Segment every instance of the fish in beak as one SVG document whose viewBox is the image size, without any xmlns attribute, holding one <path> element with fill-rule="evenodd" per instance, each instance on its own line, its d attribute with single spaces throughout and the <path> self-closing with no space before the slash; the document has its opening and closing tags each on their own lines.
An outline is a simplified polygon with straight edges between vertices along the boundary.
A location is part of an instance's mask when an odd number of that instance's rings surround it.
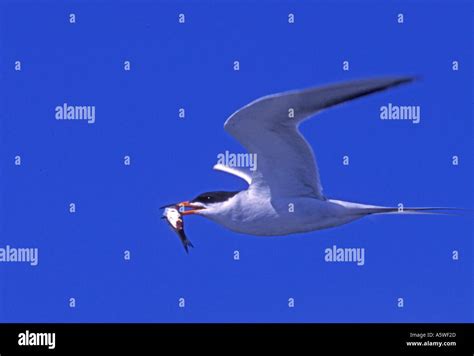
<svg viewBox="0 0 474 356">
<path fill-rule="evenodd" d="M 189 247 L 194 247 L 190 240 L 186 236 L 184 229 L 184 223 L 183 216 L 195 214 L 200 210 L 205 209 L 204 204 L 197 202 L 184 201 L 184 202 L 166 205 L 160 208 L 164 210 L 162 218 L 166 220 L 170 226 L 173 231 L 178 235 L 181 241 L 187 254 Z"/>
<path fill-rule="evenodd" d="M 169 206 L 163 208 L 165 208 L 162 218 L 166 220 L 172 229 L 178 236 L 187 254 L 189 252 L 188 249 L 190 247 L 194 247 L 190 240 L 186 236 L 184 229 L 184 222 L 180 211 L 178 205 L 173 206 Z"/>
</svg>

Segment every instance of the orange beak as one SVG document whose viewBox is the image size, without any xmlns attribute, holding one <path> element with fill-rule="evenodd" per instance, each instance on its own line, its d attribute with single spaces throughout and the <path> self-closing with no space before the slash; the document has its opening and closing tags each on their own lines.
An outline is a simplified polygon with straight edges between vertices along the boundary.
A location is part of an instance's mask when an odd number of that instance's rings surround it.
<svg viewBox="0 0 474 356">
<path fill-rule="evenodd" d="M 185 201 L 178 204 L 177 205 L 181 208 L 190 208 L 193 210 L 183 210 L 181 213 L 183 216 L 188 215 L 196 214 L 198 211 L 204 209 L 202 206 L 195 205 L 189 202 L 189 201 Z"/>
</svg>

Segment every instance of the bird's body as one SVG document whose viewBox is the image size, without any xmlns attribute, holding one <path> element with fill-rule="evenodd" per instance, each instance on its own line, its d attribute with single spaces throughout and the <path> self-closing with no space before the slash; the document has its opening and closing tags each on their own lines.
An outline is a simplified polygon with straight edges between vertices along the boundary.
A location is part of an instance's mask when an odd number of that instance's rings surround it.
<svg viewBox="0 0 474 356">
<path fill-rule="evenodd" d="M 210 219 L 233 231 L 252 235 L 263 236 L 285 235 L 313 231 L 342 225 L 371 214 L 429 214 L 436 210 L 447 210 L 446 208 L 430 207 L 403 209 L 354 203 L 338 200 L 328 199 L 323 193 L 319 172 L 313 151 L 299 131 L 300 123 L 327 108 L 373 93 L 412 81 L 412 78 L 375 78 L 265 96 L 250 103 L 237 111 L 228 118 L 224 125 L 225 130 L 242 144 L 248 152 L 257 157 L 257 169 L 252 171 L 243 168 L 224 166 L 218 163 L 214 168 L 234 175 L 245 180 L 249 184 L 248 189 L 238 192 L 214 192 L 204 193 L 192 200 L 180 203 L 181 207 L 193 208 L 182 215 L 196 214 Z"/>
<path fill-rule="evenodd" d="M 333 227 L 347 223 L 362 217 L 360 212 L 367 206 L 328 199 L 322 200 L 311 197 L 295 197 L 273 198 L 268 190 L 254 189 L 249 189 L 240 192 L 218 207 L 218 212 L 211 208 L 200 210 L 197 214 L 212 220 L 235 232 L 259 236 L 270 236 L 285 235 L 295 233 L 301 233 Z"/>
</svg>

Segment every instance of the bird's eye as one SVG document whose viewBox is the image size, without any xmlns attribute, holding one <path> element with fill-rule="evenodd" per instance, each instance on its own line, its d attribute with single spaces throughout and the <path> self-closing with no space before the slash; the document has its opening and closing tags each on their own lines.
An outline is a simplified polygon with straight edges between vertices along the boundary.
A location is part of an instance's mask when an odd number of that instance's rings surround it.
<svg viewBox="0 0 474 356">
<path fill-rule="evenodd" d="M 201 195 L 195 200 L 205 203 L 209 203 L 213 201 L 213 197 L 210 195 Z"/>
</svg>

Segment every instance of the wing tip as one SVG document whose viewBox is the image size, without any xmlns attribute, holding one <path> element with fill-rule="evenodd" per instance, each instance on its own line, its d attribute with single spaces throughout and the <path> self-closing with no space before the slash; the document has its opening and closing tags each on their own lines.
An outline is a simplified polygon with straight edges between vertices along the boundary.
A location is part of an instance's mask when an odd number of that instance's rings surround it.
<svg viewBox="0 0 474 356">
<path fill-rule="evenodd" d="M 382 90 L 388 88 L 394 87 L 399 85 L 406 84 L 422 80 L 424 78 L 420 75 L 402 75 L 398 76 L 380 76 L 364 79 L 356 80 L 356 82 L 369 82 L 373 81 L 374 83 L 379 82 L 378 87 L 379 86 L 378 90 Z M 347 83 L 346 81 L 341 83 Z"/>
<path fill-rule="evenodd" d="M 399 77 L 396 84 L 406 84 L 418 81 L 420 81 L 423 79 L 422 75 L 415 74 L 417 75 L 411 75 L 403 76 Z"/>
</svg>

